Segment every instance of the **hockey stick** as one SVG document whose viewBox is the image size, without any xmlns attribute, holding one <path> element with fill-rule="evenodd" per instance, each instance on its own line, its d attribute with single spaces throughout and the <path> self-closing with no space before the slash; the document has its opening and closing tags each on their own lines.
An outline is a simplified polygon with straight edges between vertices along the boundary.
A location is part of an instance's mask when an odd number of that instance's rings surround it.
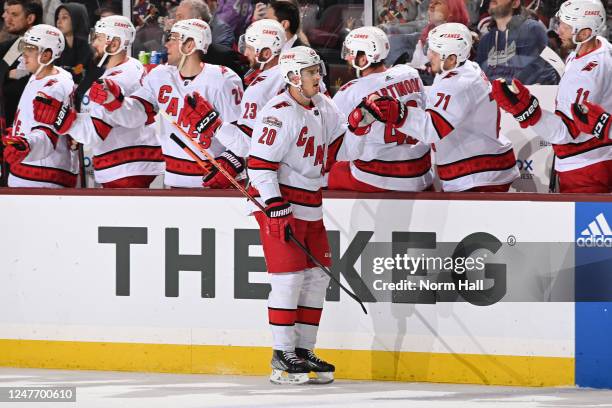
<svg viewBox="0 0 612 408">
<path fill-rule="evenodd" d="M 238 189 L 246 199 L 250 201 L 265 215 L 265 207 L 258 201 L 218 163 L 212 155 L 195 141 L 164 111 L 160 110 L 161 115 L 176 128 L 190 143 L 194 147 L 206 157 L 208 161 Z M 331 280 L 338 284 L 340 288 L 360 305 L 365 314 L 368 313 L 361 299 L 342 284 L 331 272 L 328 268 L 321 264 L 303 244 L 291 233 L 288 235 L 290 240 L 296 244 L 313 263 L 329 276 Z M 175 143 L 201 166 L 208 171 L 208 167 L 198 156 L 195 152 L 184 143 L 174 132 L 170 137 Z"/>
<path fill-rule="evenodd" d="M 555 164 L 556 156 L 553 151 L 553 158 L 551 166 L 549 184 L 549 193 L 554 193 L 556 189 L 557 185 L 557 175 L 555 169 Z"/>
</svg>

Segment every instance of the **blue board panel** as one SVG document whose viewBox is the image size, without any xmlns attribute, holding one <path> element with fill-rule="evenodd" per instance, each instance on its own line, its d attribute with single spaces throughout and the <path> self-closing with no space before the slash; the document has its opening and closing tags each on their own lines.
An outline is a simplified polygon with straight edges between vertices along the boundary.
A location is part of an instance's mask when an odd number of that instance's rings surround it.
<svg viewBox="0 0 612 408">
<path fill-rule="evenodd" d="M 575 212 L 575 236 L 576 240 L 575 253 L 576 266 L 575 271 L 576 298 L 575 311 L 575 332 L 576 384 L 583 387 L 612 388 L 612 229 L 612 203 L 576 203 Z"/>
</svg>

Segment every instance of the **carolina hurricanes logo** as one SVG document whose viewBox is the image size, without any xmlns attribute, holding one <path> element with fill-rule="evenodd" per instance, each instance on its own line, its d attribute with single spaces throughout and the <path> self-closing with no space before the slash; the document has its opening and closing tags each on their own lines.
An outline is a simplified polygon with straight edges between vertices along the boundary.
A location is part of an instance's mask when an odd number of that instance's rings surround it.
<svg viewBox="0 0 612 408">
<path fill-rule="evenodd" d="M 45 87 L 49 87 L 58 82 L 56 79 L 52 79 L 48 81 L 44 86 Z"/>
<path fill-rule="evenodd" d="M 589 72 L 596 68 L 598 65 L 598 63 L 593 61 L 594 62 L 590 62 L 581 70 Z"/>
<path fill-rule="evenodd" d="M 292 106 L 287 102 L 284 101 L 272 106 L 276 109 L 280 109 L 284 107 L 287 107 Z"/>
<path fill-rule="evenodd" d="M 452 71 L 450 72 L 443 77 L 443 79 L 448 79 L 453 77 L 457 75 L 458 75 L 458 73 L 454 71 Z"/>
<path fill-rule="evenodd" d="M 263 81 L 265 78 L 266 80 L 266 76 L 261 75 L 261 76 L 256 77 L 249 85 L 250 86 L 252 86 Z"/>
</svg>

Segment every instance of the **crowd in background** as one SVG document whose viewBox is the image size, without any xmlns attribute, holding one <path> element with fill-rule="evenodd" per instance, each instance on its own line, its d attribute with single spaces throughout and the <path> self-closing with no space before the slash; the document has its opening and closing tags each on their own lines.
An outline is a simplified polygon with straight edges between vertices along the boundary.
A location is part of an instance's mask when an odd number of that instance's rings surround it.
<svg viewBox="0 0 612 408">
<path fill-rule="evenodd" d="M 384 30 L 390 38 L 391 50 L 385 62 L 389 66 L 405 62 L 418 69 L 425 84 L 430 84 L 433 78 L 428 67 L 427 58 L 423 50 L 428 32 L 434 27 L 444 22 L 460 22 L 470 27 L 474 34 L 473 60 L 477 61 L 491 79 L 516 77 L 526 84 L 557 84 L 563 68 L 563 62 L 569 51 L 562 46 L 557 34 L 555 14 L 562 0 L 374 0 L 374 23 Z M 246 0 L 184 0 L 182 6 L 180 0 L 134 0 L 132 10 L 132 20 L 138 31 L 133 50 L 134 57 L 141 52 L 163 51 L 164 34 L 178 18 L 201 18 L 211 25 L 214 46 L 209 50 L 209 61 L 228 66 L 243 77 L 247 69 L 247 63 L 237 51 L 238 39 L 252 21 L 265 17 L 273 7 L 268 1 Z M 298 21 L 293 28 L 302 43 L 316 49 L 328 65 L 327 85 L 332 93 L 352 76 L 339 55 L 343 40 L 349 30 L 364 25 L 364 1 L 346 0 L 281 0 L 270 3 L 290 3 L 283 8 L 281 18 L 291 19 L 294 13 Z M 77 83 L 91 55 L 87 43 L 90 29 L 100 17 L 122 12 L 122 0 L 81 0 L 77 1 L 39 0 L 43 12 L 42 23 L 55 25 L 63 32 L 67 40 L 67 46 L 58 64 L 70 70 Z M 0 23 L 0 43 L 15 37 L 5 27 L 4 17 Z M 607 1 L 609 27 L 612 25 L 612 1 Z M 11 0 L 0 0 L 0 5 L 4 10 Z M 612 38 L 612 30 L 608 30 L 607 37 Z"/>
</svg>

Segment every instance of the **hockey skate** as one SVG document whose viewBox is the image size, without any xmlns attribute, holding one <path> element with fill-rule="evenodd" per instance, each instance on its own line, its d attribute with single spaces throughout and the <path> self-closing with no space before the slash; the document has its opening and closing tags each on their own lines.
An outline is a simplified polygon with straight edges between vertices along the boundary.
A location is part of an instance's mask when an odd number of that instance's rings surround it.
<svg viewBox="0 0 612 408">
<path fill-rule="evenodd" d="M 298 357 L 304 360 L 308 365 L 310 369 L 316 376 L 316 378 L 310 378 L 308 383 L 315 384 L 328 384 L 334 381 L 335 366 L 317 357 L 312 350 L 296 348 L 295 353 Z"/>
<path fill-rule="evenodd" d="M 296 356 L 295 351 L 289 351 L 273 350 L 273 355 L 271 363 L 272 371 L 270 378 L 270 382 L 281 385 L 297 385 L 306 383 L 309 381 L 308 374 L 310 371 L 309 365 L 302 359 Z"/>
</svg>

